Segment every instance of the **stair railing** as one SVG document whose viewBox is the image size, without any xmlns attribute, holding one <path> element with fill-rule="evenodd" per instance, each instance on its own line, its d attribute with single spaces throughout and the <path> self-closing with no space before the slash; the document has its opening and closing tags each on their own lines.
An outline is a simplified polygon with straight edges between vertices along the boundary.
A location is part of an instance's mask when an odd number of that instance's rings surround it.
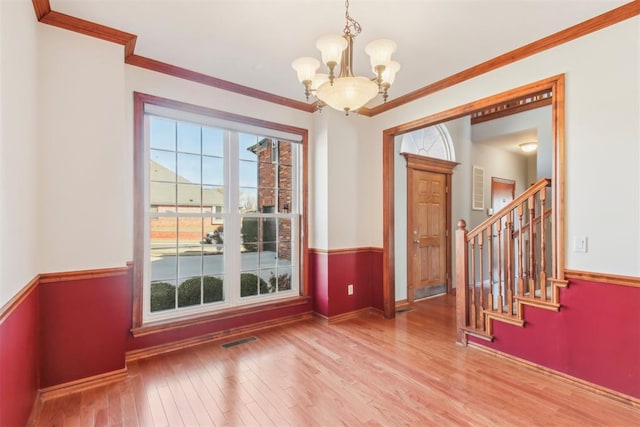
<svg viewBox="0 0 640 427">
<path fill-rule="evenodd" d="M 492 339 L 492 320 L 498 319 L 519 326 L 523 325 L 521 303 L 526 302 L 536 305 L 551 305 L 551 293 L 546 287 L 552 266 L 551 253 L 548 249 L 552 234 L 552 215 L 549 189 L 552 180 L 545 178 L 535 183 L 506 206 L 468 233 L 464 219 L 459 221 L 456 233 L 456 284 L 458 341 L 463 343 L 467 334 L 486 339 Z"/>
</svg>

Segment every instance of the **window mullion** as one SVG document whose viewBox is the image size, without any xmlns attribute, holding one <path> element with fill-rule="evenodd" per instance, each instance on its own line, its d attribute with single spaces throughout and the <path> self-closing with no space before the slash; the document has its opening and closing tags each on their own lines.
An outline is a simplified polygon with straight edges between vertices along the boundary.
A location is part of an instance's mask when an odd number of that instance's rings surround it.
<svg viewBox="0 0 640 427">
<path fill-rule="evenodd" d="M 240 231 L 240 217 L 238 213 L 239 199 L 239 136 L 237 132 L 230 131 L 226 131 L 225 146 L 225 176 L 226 180 L 225 185 L 226 202 L 225 209 L 227 213 L 228 227 L 225 223 L 225 249 L 230 256 L 225 257 L 225 282 L 229 300 L 232 304 L 236 304 L 240 299 L 240 288 L 239 284 L 240 272 Z"/>
</svg>

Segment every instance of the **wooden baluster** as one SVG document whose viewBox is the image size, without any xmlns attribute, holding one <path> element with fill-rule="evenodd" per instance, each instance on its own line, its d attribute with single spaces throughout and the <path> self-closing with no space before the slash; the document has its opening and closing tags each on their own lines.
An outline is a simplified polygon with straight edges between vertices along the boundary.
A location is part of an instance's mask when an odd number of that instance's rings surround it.
<svg viewBox="0 0 640 427">
<path fill-rule="evenodd" d="M 544 225 L 545 217 L 546 187 L 543 187 L 540 192 L 540 233 L 541 237 L 540 254 L 540 273 L 539 278 L 541 293 L 541 299 L 546 300 L 547 298 L 546 289 L 547 285 L 546 282 L 546 260 L 545 249 L 546 251 L 545 242 L 545 223 Z"/>
<path fill-rule="evenodd" d="M 471 296 L 471 303 L 470 324 L 472 328 L 477 329 L 477 321 L 476 298 L 475 296 L 476 290 L 476 236 L 474 236 L 471 242 L 471 283 L 472 287 Z"/>
<path fill-rule="evenodd" d="M 488 229 L 488 237 L 487 237 L 489 257 L 489 286 L 487 300 L 488 298 L 487 304 L 488 308 L 493 311 L 494 309 L 493 287 L 494 281 L 493 268 L 494 270 L 493 241 L 493 225 L 491 224 Z"/>
<path fill-rule="evenodd" d="M 479 237 L 479 245 L 480 267 L 480 284 L 479 305 L 480 309 L 479 313 L 482 319 L 484 317 L 482 313 L 485 307 L 484 302 L 484 255 L 483 249 L 484 241 L 484 230 L 481 230 Z M 484 326 L 484 322 L 480 322 L 483 324 Z"/>
<path fill-rule="evenodd" d="M 534 266 L 535 250 L 534 223 L 535 215 L 535 201 L 533 196 L 528 197 L 529 219 L 529 239 L 530 243 L 529 248 L 529 290 L 531 298 L 535 298 L 536 285 L 534 278 L 535 264 Z"/>
<path fill-rule="evenodd" d="M 519 232 L 518 243 L 518 295 L 523 297 L 524 293 L 524 286 L 523 271 L 524 273 L 523 265 L 524 261 L 523 254 L 523 224 L 522 220 L 523 214 L 523 205 L 521 204 L 517 206 L 518 222 L 518 228 Z"/>
<path fill-rule="evenodd" d="M 509 315 L 513 315 L 513 269 L 512 265 L 513 259 L 513 249 L 512 245 L 513 239 L 513 211 L 511 208 L 506 215 L 506 228 L 505 232 L 506 244 L 506 297 L 507 311 Z"/>
<path fill-rule="evenodd" d="M 502 234 L 502 230 L 501 219 L 496 222 L 497 232 L 497 239 L 498 249 L 497 247 L 498 255 L 498 301 L 497 308 L 500 313 L 504 312 L 503 311 L 503 300 L 502 298 L 503 294 L 502 290 L 503 284 L 503 272 L 502 257 L 503 249 Z"/>
<path fill-rule="evenodd" d="M 469 323 L 469 307 L 468 284 L 469 280 L 468 269 L 468 248 L 466 224 L 465 220 L 460 220 L 456 232 L 456 312 L 457 334 L 457 342 L 465 344 L 463 328 L 467 327 Z"/>
</svg>

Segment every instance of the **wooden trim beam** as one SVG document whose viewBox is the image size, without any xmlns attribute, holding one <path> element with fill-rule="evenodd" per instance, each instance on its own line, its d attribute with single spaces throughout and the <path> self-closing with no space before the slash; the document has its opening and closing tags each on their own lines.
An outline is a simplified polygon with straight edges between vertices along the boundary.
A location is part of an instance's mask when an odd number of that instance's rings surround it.
<svg viewBox="0 0 640 427">
<path fill-rule="evenodd" d="M 133 54 L 137 38 L 136 35 L 119 30 L 89 21 L 54 11 L 50 10 L 47 14 L 43 15 L 39 20 L 39 22 L 82 34 L 118 44 L 123 45 L 125 49 L 125 58 Z"/>
<path fill-rule="evenodd" d="M 128 376 L 127 367 L 121 369 L 65 383 L 45 388 L 39 390 L 40 400 L 44 402 L 48 400 L 98 387 L 101 387 L 116 382 L 125 380 Z"/>
<path fill-rule="evenodd" d="M 370 315 L 383 316 L 383 311 L 379 309 L 372 307 L 367 307 L 360 309 L 356 310 L 333 316 L 326 316 L 316 312 L 313 313 L 314 317 L 327 324 L 334 324 L 338 323 L 355 318 Z"/>
<path fill-rule="evenodd" d="M 40 281 L 40 275 L 36 275 L 33 279 L 30 280 L 28 284 L 24 287 L 12 298 L 0 308 L 0 325 L 11 315 L 16 308 L 20 306 L 25 299 L 35 290 L 38 285 Z"/>
<path fill-rule="evenodd" d="M 41 21 L 42 18 L 51 12 L 50 4 L 49 0 L 32 0 L 32 2 L 34 9 L 35 14 L 38 21 Z"/>
<path fill-rule="evenodd" d="M 375 107 L 368 109 L 360 109 L 359 114 L 370 117 L 377 115 L 465 81 L 550 49 L 636 16 L 640 14 L 640 1 L 636 0 L 588 20 L 503 54 L 438 81 Z"/>
<path fill-rule="evenodd" d="M 310 113 L 317 111 L 317 103 L 310 104 L 251 88 L 141 56 L 135 55 L 136 35 L 50 10 L 50 0 L 32 0 L 36 17 L 41 22 L 94 37 L 121 44 L 125 47 L 125 63 L 180 78 L 248 96 Z M 634 0 L 615 9 L 556 33 L 501 55 L 387 102 L 372 108 L 361 107 L 358 111 L 359 115 L 372 117 L 465 81 L 515 62 L 636 16 L 640 13 L 640 0 Z"/>
<path fill-rule="evenodd" d="M 297 296 L 295 297 L 269 302 L 240 307 L 235 307 L 228 309 L 220 310 L 210 314 L 199 314 L 194 316 L 172 319 L 173 320 L 145 324 L 141 326 L 132 328 L 131 332 L 134 338 L 153 334 L 166 332 L 187 327 L 233 318 L 246 316 L 280 309 L 308 304 L 311 300 L 311 296 Z"/>
<path fill-rule="evenodd" d="M 356 247 L 354 248 L 349 248 L 329 249 L 309 248 L 309 253 L 318 254 L 329 254 L 331 255 L 351 253 L 365 253 L 370 252 L 379 253 L 383 252 L 383 248 L 375 247 Z"/>
<path fill-rule="evenodd" d="M 460 163 L 446 160 L 433 158 L 407 153 L 401 153 L 406 158 L 407 164 L 407 168 L 436 173 L 449 175 L 453 175 L 453 169 Z"/>
<path fill-rule="evenodd" d="M 309 312 L 257 323 L 228 330 L 219 331 L 204 335 L 159 345 L 136 350 L 127 351 L 125 358 L 127 364 L 133 361 L 191 347 L 209 342 L 236 337 L 241 335 L 253 333 L 265 329 L 285 325 L 291 323 L 312 319 L 313 314 Z"/>
<path fill-rule="evenodd" d="M 133 54 L 125 57 L 125 63 L 129 65 L 135 66 L 168 75 L 227 91 L 247 96 L 265 101 L 311 113 L 317 109 L 316 104 L 311 104 L 276 95 L 263 91 L 224 80 L 201 73 L 138 55 Z"/>
<path fill-rule="evenodd" d="M 508 105 L 493 111 L 480 111 L 476 114 L 472 115 L 471 120 L 471 125 L 472 125 L 516 114 L 538 108 L 544 107 L 552 104 L 552 100 L 550 97 L 536 100 L 529 102 L 516 105 Z"/>
<path fill-rule="evenodd" d="M 576 270 L 565 270 L 565 278 L 571 280 L 583 280 L 607 284 L 625 286 L 636 287 L 640 287 L 640 277 L 632 276 L 617 275 L 606 273 L 589 272 Z"/>
<path fill-rule="evenodd" d="M 72 281 L 93 279 L 107 277 L 121 276 L 129 274 L 130 267 L 119 267 L 117 268 L 112 268 L 98 269 L 74 271 L 67 272 L 47 273 L 41 274 L 39 280 L 40 283 L 49 283 L 65 281 Z"/>
</svg>

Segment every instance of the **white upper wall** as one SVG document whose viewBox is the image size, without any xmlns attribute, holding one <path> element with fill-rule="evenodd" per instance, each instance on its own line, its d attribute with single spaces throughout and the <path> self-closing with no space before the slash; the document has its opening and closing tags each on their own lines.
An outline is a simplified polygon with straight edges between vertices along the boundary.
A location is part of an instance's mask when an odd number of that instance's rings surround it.
<svg viewBox="0 0 640 427">
<path fill-rule="evenodd" d="M 40 272 L 38 253 L 41 243 L 40 239 L 38 189 L 38 88 L 38 25 L 35 17 L 32 2 L 26 1 L 0 1 L 0 91 L 1 95 L 0 114 L 0 237 L 0 308 Z"/>
<path fill-rule="evenodd" d="M 425 97 L 375 117 L 359 130 L 361 135 L 367 135 L 372 143 L 370 149 L 378 153 L 378 158 L 372 161 L 379 166 L 370 173 L 369 182 L 376 183 L 362 197 L 369 206 L 370 215 L 362 220 L 361 226 L 370 229 L 382 229 L 382 131 L 386 129 L 485 97 L 552 76 L 564 73 L 566 77 L 565 103 L 566 133 L 565 189 L 566 193 L 565 210 L 566 267 L 572 269 L 626 275 L 640 276 L 640 195 L 637 189 L 640 184 L 639 152 L 640 148 L 640 86 L 640 18 L 636 17 L 615 25 Z M 588 253 L 571 252 L 573 236 L 588 236 Z M 381 234 L 371 233 L 370 246 L 382 246 Z"/>
<path fill-rule="evenodd" d="M 40 223 L 42 229 L 39 242 L 42 273 L 113 267 L 124 267 L 126 262 L 132 259 L 131 241 L 127 239 L 132 215 L 126 209 L 129 203 L 131 185 L 126 172 L 130 167 L 129 154 L 130 150 L 125 132 L 125 112 L 123 50 L 122 46 L 46 25 L 40 25 L 40 59 L 39 76 L 41 85 L 40 100 L 41 121 L 39 194 L 41 198 Z"/>
<path fill-rule="evenodd" d="M 0 186 L 0 222 L 2 226 L 0 302 L 6 302 L 37 273 L 123 266 L 133 258 L 133 144 L 132 91 L 137 91 L 312 130 L 317 119 L 313 115 L 123 64 L 123 46 L 36 23 L 31 2 L 0 2 L 2 46 L 0 71 L 2 86 Z M 583 255 L 567 251 L 567 268 L 617 274 L 640 275 L 640 156 L 639 98 L 640 26 L 637 17 L 447 89 L 370 119 L 327 111 L 326 147 L 310 147 L 310 219 L 310 247 L 330 248 L 382 246 L 382 130 L 506 90 L 561 73 L 566 73 L 566 241 L 568 250 L 573 236 L 588 236 L 590 251 Z M 310 144 L 317 140 L 311 131 Z"/>
</svg>

